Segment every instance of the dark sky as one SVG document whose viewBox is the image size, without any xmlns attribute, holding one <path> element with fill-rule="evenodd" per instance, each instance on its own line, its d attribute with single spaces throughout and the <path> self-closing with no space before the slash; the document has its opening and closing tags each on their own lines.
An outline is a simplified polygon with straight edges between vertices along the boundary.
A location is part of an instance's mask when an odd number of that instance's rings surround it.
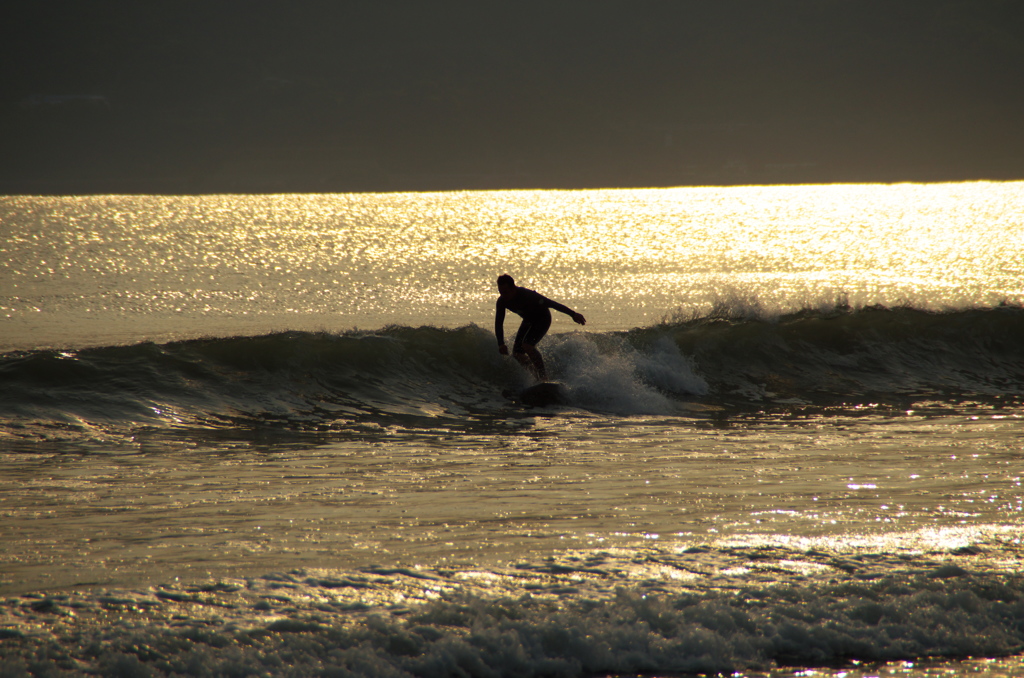
<svg viewBox="0 0 1024 678">
<path fill-rule="evenodd" d="M 620 0 L 431 2 L 407 0 L 136 2 L 92 0 L 87 2 L 25 2 L 4 11 L 0 112 L 5 137 L 0 189 L 4 192 L 155 192 L 379 190 L 449 188 L 618 186 L 845 181 L 1024 178 L 1024 5 L 1018 0 Z"/>
</svg>

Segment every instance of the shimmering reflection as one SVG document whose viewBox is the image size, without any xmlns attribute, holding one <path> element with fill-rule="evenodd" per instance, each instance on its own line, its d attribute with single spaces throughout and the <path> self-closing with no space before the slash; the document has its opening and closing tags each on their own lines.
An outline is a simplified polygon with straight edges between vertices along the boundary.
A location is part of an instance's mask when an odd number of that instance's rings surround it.
<svg viewBox="0 0 1024 678">
<path fill-rule="evenodd" d="M 0 348 L 67 345 L 67 350 L 6 355 L 7 416 L 0 447 L 0 637 L 9 649 L 40 642 L 41 657 L 103 659 L 120 633 L 127 662 L 103 664 L 137 676 L 171 654 L 223 649 L 226 656 L 281 640 L 301 652 L 270 655 L 272 672 L 303 653 L 320 673 L 344 629 L 393 630 L 395 642 L 352 642 L 377 663 L 385 646 L 403 663 L 423 637 L 445 653 L 512 639 L 494 658 L 516 657 L 523 647 L 578 647 L 579 656 L 603 653 L 625 638 L 635 638 L 613 657 L 639 657 L 636 664 L 600 666 L 590 673 L 680 673 L 676 658 L 713 651 L 722 661 L 701 671 L 740 667 L 838 665 L 851 659 L 850 637 L 874 659 L 945 656 L 951 645 L 963 656 L 1020 651 L 1022 524 L 1019 308 L 988 309 L 919 319 L 914 310 L 841 315 L 822 339 L 815 313 L 789 322 L 698 323 L 701 364 L 690 362 L 695 333 L 664 344 L 661 327 L 620 336 L 606 332 L 654 323 L 668 313 L 774 313 L 807 306 L 910 303 L 925 308 L 1021 301 L 1024 183 L 369 195 L 32 198 L 1 198 Z M 544 348 L 575 398 L 565 409 L 529 413 L 500 395 L 507 380 L 486 329 L 395 328 L 371 334 L 288 335 L 78 351 L 87 345 L 274 330 L 491 323 L 494 275 L 504 271 L 587 313 L 586 333 L 551 336 Z M 911 333 L 946 331 L 955 341 L 918 343 L 886 371 L 872 368 L 907 348 L 893 324 Z M 492 360 L 448 378 L 449 366 L 484 347 Z M 409 606 L 453 596 L 426 627 Z M 118 594 L 52 594 L 68 586 L 115 588 Z M 770 626 L 782 630 L 777 651 L 760 657 Z M 662 663 L 649 664 L 635 649 L 669 648 Z M 563 642 L 567 619 L 585 645 Z M 694 652 L 670 649 L 692 631 Z M 752 345 L 766 360 L 737 360 Z M 512 621 L 524 629 L 526 642 L 508 634 Z M 851 328 L 858 337 L 851 350 L 840 339 Z M 903 638 L 926 639 L 914 650 L 898 644 Z"/>
<path fill-rule="evenodd" d="M 684 314 L 705 313 L 716 304 L 768 312 L 847 301 L 853 305 L 910 303 L 926 307 L 958 306 L 1023 299 L 1024 182 L 915 185 L 861 185 L 399 194 L 155 197 L 10 197 L 0 199 L 5 238 L 0 248 L 0 316 L 6 320 L 5 345 L 107 343 L 157 338 L 294 329 L 374 328 L 386 324 L 488 324 L 495 273 L 505 271 L 586 312 L 593 330 L 625 329 L 654 322 L 680 308 Z"/>
<path fill-rule="evenodd" d="M 587 418 L 563 417 L 544 422 L 528 432 L 486 436 L 399 436 L 383 430 L 377 440 L 331 442 L 307 449 L 285 447 L 270 454 L 239 444 L 233 453 L 224 442 L 156 453 L 67 456 L 0 455 L 5 471 L 0 481 L 7 551 L 0 558 L 8 583 L 57 585 L 66 577 L 157 578 L 175 573 L 242 572 L 256 560 L 263 571 L 293 567 L 352 567 L 392 559 L 405 564 L 471 561 L 486 564 L 556 549 L 616 550 L 626 554 L 652 549 L 671 556 L 701 546 L 772 550 L 782 567 L 812 575 L 826 554 L 877 554 L 858 567 L 870 572 L 906 567 L 903 556 L 964 551 L 975 567 L 992 572 L 1017 572 L 1024 562 L 1020 528 L 1023 515 L 1019 458 L 1020 420 L 892 419 L 819 421 L 803 426 L 752 425 L 736 430 L 690 428 L 678 421 L 637 418 L 594 422 Z M 731 569 L 756 567 L 743 559 L 722 562 L 723 577 L 745 574 Z M 139 435 L 140 453 L 153 444 Z"/>
</svg>

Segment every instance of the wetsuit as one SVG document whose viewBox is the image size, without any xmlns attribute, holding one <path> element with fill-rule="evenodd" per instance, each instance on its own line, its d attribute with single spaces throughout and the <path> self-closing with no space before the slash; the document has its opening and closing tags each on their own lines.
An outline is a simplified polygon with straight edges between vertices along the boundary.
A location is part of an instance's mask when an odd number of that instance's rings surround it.
<svg viewBox="0 0 1024 678">
<path fill-rule="evenodd" d="M 497 299 L 495 321 L 495 332 L 499 345 L 504 344 L 504 333 L 503 328 L 506 309 L 520 315 L 523 319 L 516 336 L 513 348 L 513 353 L 523 352 L 523 344 L 536 345 L 549 329 L 552 319 L 550 309 L 554 309 L 571 316 L 573 311 L 560 303 L 553 301 L 530 289 L 516 286 L 517 293 L 513 299 L 507 301 L 501 297 Z"/>
</svg>

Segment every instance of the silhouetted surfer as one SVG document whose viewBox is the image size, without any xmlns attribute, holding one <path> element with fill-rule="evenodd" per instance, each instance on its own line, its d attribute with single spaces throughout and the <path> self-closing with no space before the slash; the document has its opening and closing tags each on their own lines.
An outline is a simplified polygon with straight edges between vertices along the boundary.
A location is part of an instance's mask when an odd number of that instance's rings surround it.
<svg viewBox="0 0 1024 678">
<path fill-rule="evenodd" d="M 541 381 L 546 381 L 547 377 L 542 357 L 536 346 L 549 329 L 552 319 L 550 309 L 552 308 L 568 315 L 578 324 L 585 325 L 586 321 L 584 316 L 557 302 L 551 300 L 528 288 L 516 286 L 513 278 L 508 273 L 498 277 L 497 284 L 500 295 L 496 303 L 495 328 L 499 352 L 503 355 L 508 355 L 508 348 L 504 341 L 504 332 L 503 328 L 506 309 L 520 315 L 523 319 L 516 335 L 512 355 Z"/>
</svg>

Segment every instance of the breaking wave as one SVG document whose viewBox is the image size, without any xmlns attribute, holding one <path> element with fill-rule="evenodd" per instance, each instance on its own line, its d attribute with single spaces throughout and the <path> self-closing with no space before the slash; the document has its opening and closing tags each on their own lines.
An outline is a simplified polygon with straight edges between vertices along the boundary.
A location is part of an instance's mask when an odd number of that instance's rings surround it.
<svg viewBox="0 0 1024 678">
<path fill-rule="evenodd" d="M 340 430 L 357 426 L 471 425 L 525 411 L 501 394 L 527 385 L 526 374 L 512 361 L 497 354 L 492 333 L 472 325 L 454 329 L 400 326 L 336 334 L 299 332 L 82 349 L 21 351 L 0 355 L 0 429 L 9 436 L 52 435 L 54 431 L 103 430 L 137 426 L 215 428 L 261 425 L 301 430 Z M 733 317 L 719 313 L 616 333 L 573 333 L 548 336 L 542 345 L 553 378 L 563 382 L 568 398 L 564 408 L 622 415 L 767 412 L 798 412 L 807 408 L 914 407 L 963 407 L 965 403 L 993 407 L 1019 403 L 1024 384 L 1024 310 L 1016 305 L 945 312 L 898 308 L 809 310 L 771 318 Z"/>
</svg>

